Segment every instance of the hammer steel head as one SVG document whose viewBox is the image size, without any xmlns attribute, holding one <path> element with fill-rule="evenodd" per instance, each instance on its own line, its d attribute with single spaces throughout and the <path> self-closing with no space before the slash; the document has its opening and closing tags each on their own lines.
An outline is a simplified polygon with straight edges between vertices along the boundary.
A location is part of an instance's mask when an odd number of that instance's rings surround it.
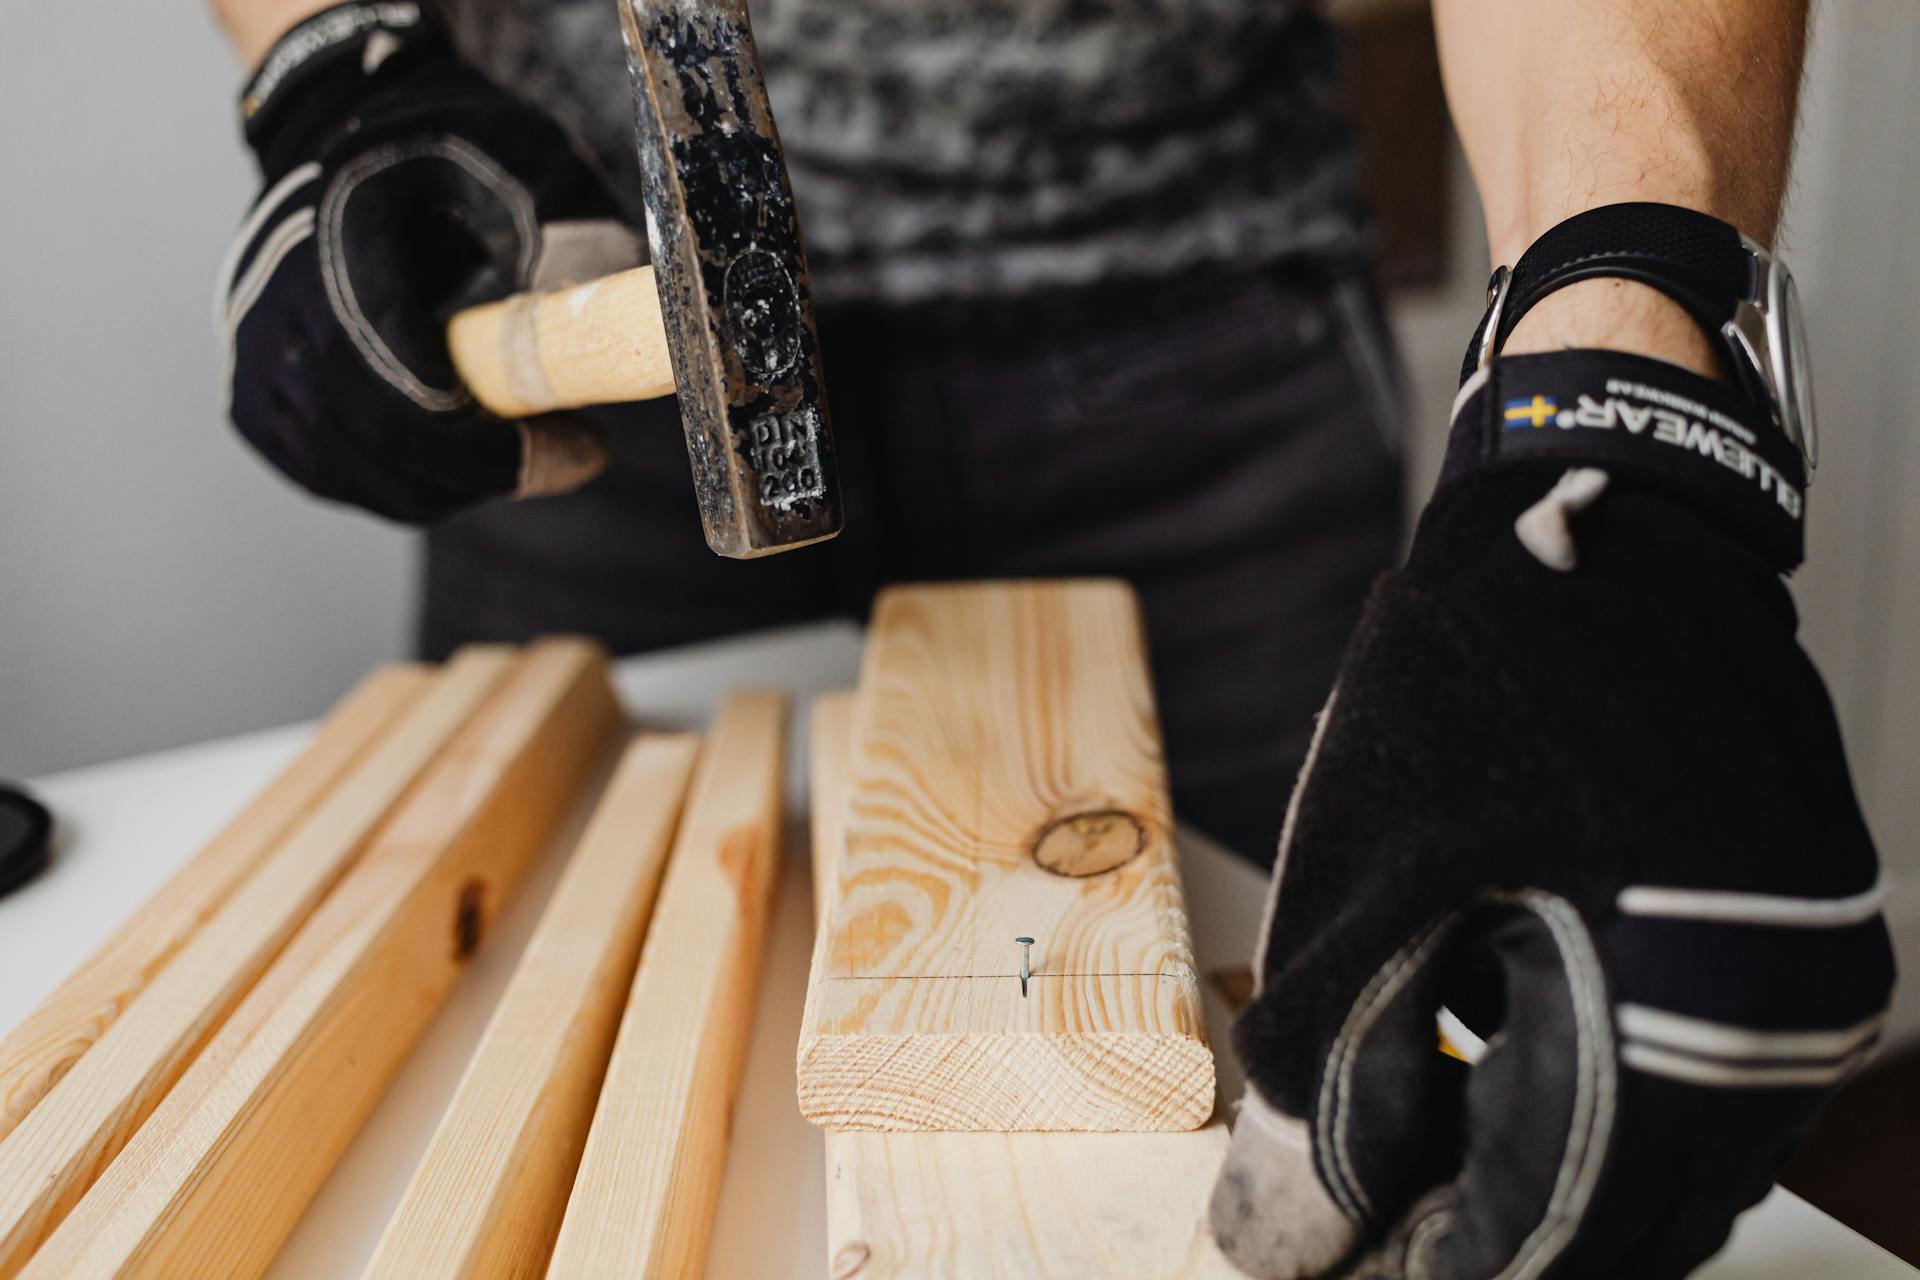
<svg viewBox="0 0 1920 1280">
<path fill-rule="evenodd" d="M 700 513 L 709 547 L 722 556 L 749 559 L 832 537 L 842 528 L 840 495 L 819 359 L 817 332 L 792 194 L 743 0 L 619 0 L 634 97 L 650 246 Z"/>
</svg>

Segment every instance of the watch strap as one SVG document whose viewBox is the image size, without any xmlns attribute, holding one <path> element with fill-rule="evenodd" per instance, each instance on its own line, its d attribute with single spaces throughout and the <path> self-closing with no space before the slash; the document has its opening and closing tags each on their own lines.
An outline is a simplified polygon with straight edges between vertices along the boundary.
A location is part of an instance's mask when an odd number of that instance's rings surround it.
<svg viewBox="0 0 1920 1280">
<path fill-rule="evenodd" d="M 1500 358 L 1471 377 L 1459 396 L 1440 480 L 1442 488 L 1471 474 L 1494 469 L 1534 468 L 1556 474 L 1572 467 L 1591 466 L 1659 488 L 1707 510 L 1756 547 L 1777 572 L 1791 572 L 1804 558 L 1805 467 L 1798 450 L 1731 387 L 1660 360 L 1602 350 L 1574 350 Z"/>
<path fill-rule="evenodd" d="M 1512 268 L 1489 351 L 1497 353 L 1521 318 L 1540 300 L 1561 287 L 1589 278 L 1625 278 L 1656 288 L 1681 305 L 1710 333 L 1716 335 L 1750 288 L 1751 255 L 1736 227 L 1709 215 L 1678 206 L 1651 202 L 1627 202 L 1598 207 L 1573 215 L 1543 233 Z M 1475 371 L 1488 322 L 1496 317 L 1490 306 L 1469 345 L 1461 376 L 1463 382 Z"/>
</svg>

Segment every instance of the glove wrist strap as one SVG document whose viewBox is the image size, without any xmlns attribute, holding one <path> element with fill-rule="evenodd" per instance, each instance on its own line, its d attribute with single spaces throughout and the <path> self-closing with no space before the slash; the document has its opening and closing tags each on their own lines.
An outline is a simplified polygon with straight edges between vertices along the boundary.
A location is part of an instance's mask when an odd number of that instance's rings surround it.
<svg viewBox="0 0 1920 1280">
<path fill-rule="evenodd" d="M 258 152 L 287 105 L 301 96 L 299 90 L 345 58 L 358 58 L 364 63 L 375 38 L 395 42 L 381 55 L 383 59 L 404 45 L 425 38 L 440 39 L 439 27 L 415 0 L 353 0 L 318 11 L 293 27 L 273 44 L 242 91 L 240 104 L 246 140 Z"/>
<path fill-rule="evenodd" d="M 1569 351 L 1498 358 L 1467 381 L 1458 398 L 1439 485 L 1444 486 L 1481 471 L 1530 467 L 1558 471 L 1577 466 L 1598 466 L 1614 474 L 1635 477 L 1709 511 L 1754 545 L 1780 573 L 1792 571 L 1804 558 L 1805 469 L 1797 450 L 1733 389 L 1661 360 L 1602 350 Z"/>
<path fill-rule="evenodd" d="M 1488 357 L 1498 354 L 1508 337 L 1535 304 L 1559 289 L 1582 280 L 1611 277 L 1633 280 L 1661 291 L 1684 308 L 1708 335 L 1718 335 L 1748 290 L 1753 258 L 1735 227 L 1709 215 L 1678 206 L 1643 201 L 1597 207 L 1569 217 L 1542 233 L 1511 268 L 1500 306 L 1488 309 L 1470 342 L 1461 375 L 1463 382 Z"/>
</svg>

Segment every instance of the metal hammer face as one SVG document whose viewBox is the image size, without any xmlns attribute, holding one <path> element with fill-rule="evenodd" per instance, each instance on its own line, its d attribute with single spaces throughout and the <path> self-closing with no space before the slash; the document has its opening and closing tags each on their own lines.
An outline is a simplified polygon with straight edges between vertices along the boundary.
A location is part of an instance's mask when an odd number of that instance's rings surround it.
<svg viewBox="0 0 1920 1280">
<path fill-rule="evenodd" d="M 842 513 L 809 284 L 788 178 L 743 0 L 618 0 L 633 86 L 649 243 L 698 504 L 709 546 L 723 557 L 753 558 L 833 536 L 842 528 Z"/>
</svg>

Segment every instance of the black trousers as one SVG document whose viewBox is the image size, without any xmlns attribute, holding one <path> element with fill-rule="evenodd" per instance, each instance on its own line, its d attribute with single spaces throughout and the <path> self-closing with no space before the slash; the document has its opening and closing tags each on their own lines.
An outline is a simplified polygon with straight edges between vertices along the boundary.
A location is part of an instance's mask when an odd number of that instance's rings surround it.
<svg viewBox="0 0 1920 1280">
<path fill-rule="evenodd" d="M 1255 861 L 1270 862 L 1288 793 L 1370 579 L 1396 555 L 1402 519 L 1398 403 L 1390 356 L 1371 286 L 1277 271 L 930 312 L 831 310 L 820 315 L 823 357 L 846 497 L 847 531 L 835 541 L 753 562 L 714 558 L 701 539 L 676 412 L 670 400 L 607 412 L 616 458 L 606 475 L 567 498 L 487 505 L 431 531 L 419 647 L 433 658 L 468 640 L 520 641 L 551 630 L 597 635 L 622 654 L 833 615 L 863 616 L 876 589 L 888 581 L 1105 574 L 1129 579 L 1143 603 L 1177 814 Z"/>
</svg>

